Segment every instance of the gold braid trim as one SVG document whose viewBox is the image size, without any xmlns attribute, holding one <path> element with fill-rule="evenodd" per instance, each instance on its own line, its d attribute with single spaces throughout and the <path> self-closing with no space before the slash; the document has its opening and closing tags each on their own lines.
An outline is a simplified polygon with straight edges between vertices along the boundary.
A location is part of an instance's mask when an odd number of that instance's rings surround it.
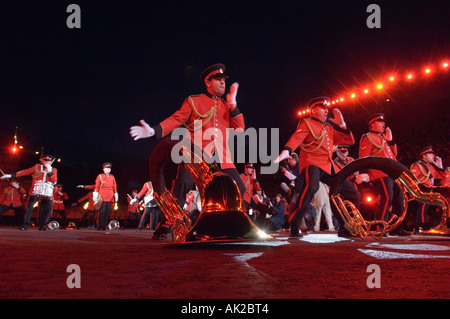
<svg viewBox="0 0 450 319">
<path fill-rule="evenodd" d="M 314 139 L 311 143 L 307 144 L 302 143 L 300 146 L 301 149 L 306 152 L 311 153 L 317 151 L 322 145 L 324 141 L 326 132 L 325 127 L 323 127 L 323 129 L 320 135 L 321 136 L 316 136 L 313 131 L 309 123 L 309 120 L 305 120 L 305 122 L 309 129 L 311 134 L 312 135 Z M 305 149 L 310 146 L 317 140 L 318 140 L 320 139 L 319 145 L 315 148 L 311 150 Z"/>
<path fill-rule="evenodd" d="M 423 175 L 424 176 L 420 179 L 419 180 L 420 183 L 422 183 L 428 180 L 431 174 L 431 170 L 428 170 L 428 172 L 425 172 L 421 164 L 420 163 L 416 165 L 420 168 L 419 169 Z"/>
<path fill-rule="evenodd" d="M 375 143 L 375 141 L 371 138 L 369 134 L 366 135 L 368 139 L 372 145 L 379 149 L 375 154 L 371 154 L 373 155 L 377 155 L 382 152 L 385 146 L 386 142 L 382 137 L 382 144 L 380 145 Z"/>
<path fill-rule="evenodd" d="M 192 97 L 189 97 L 188 100 L 191 107 L 193 111 L 198 118 L 195 120 L 203 119 L 201 127 L 195 128 L 194 125 L 195 123 L 193 122 L 188 125 L 184 124 L 187 129 L 192 132 L 199 129 L 204 127 L 212 118 L 215 112 L 216 108 L 215 106 L 211 107 L 211 109 L 204 114 L 200 114 L 196 108 L 193 101 Z"/>
</svg>

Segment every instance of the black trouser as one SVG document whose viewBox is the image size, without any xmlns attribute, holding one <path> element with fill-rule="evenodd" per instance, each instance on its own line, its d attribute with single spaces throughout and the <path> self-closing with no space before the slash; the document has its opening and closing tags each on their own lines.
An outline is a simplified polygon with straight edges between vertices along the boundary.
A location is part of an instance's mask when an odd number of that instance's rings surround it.
<svg viewBox="0 0 450 319">
<path fill-rule="evenodd" d="M 54 212 L 58 213 L 61 217 L 62 218 L 61 227 L 62 228 L 64 229 L 67 228 L 67 215 L 65 210 L 55 210 Z"/>
<path fill-rule="evenodd" d="M 140 219 L 140 220 L 139 224 L 137 228 L 143 228 L 148 218 L 150 220 L 151 228 L 152 230 L 156 230 L 156 227 L 160 219 L 161 212 L 159 208 L 160 207 L 155 206 L 153 207 L 145 207 L 145 210 Z"/>
<path fill-rule="evenodd" d="M 22 206 L 13 207 L 13 206 L 12 202 L 9 206 L 3 205 L 0 206 L 0 217 L 7 211 L 11 209 L 15 210 L 14 211 L 14 223 L 20 225 L 22 222 L 24 217 L 24 213 L 23 208 Z"/>
<path fill-rule="evenodd" d="M 397 215 L 401 212 L 403 205 L 403 200 L 400 188 L 396 184 L 394 180 L 390 177 L 386 176 L 387 177 L 378 178 L 372 182 L 373 187 L 377 190 L 380 196 L 380 203 L 377 210 L 375 218 L 379 220 L 389 221 L 391 218 L 393 213 Z"/>
<path fill-rule="evenodd" d="M 29 227 L 33 210 L 33 207 L 36 202 L 40 200 L 39 207 L 39 211 L 37 221 L 37 226 L 42 227 L 46 226 L 51 216 L 53 208 L 53 199 L 48 197 L 39 196 L 31 195 L 28 200 L 27 204 L 27 208 L 22 226 L 22 227 L 26 229 Z"/>
<path fill-rule="evenodd" d="M 290 218 L 290 230 L 291 234 L 298 234 L 300 225 L 302 220 L 309 208 L 312 198 L 319 188 L 319 181 L 331 186 L 332 176 L 318 167 L 312 165 L 305 168 L 301 173 L 302 177 L 304 178 L 305 184 L 302 192 L 297 200 L 295 208 Z M 360 199 L 360 193 L 347 178 L 342 182 L 340 192 L 344 199 L 351 201 L 359 209 Z M 338 220 L 341 226 L 343 226 L 343 222 L 339 214 L 338 216 L 335 216 Z"/>
<path fill-rule="evenodd" d="M 98 229 L 101 230 L 105 230 L 107 225 L 108 221 L 110 215 L 113 202 L 107 202 L 103 201 L 100 210 L 99 208 L 98 223 L 97 221 Z"/>
<path fill-rule="evenodd" d="M 85 221 L 88 220 L 88 227 L 95 227 L 96 223 L 95 212 L 92 210 L 86 210 L 84 214 L 80 220 L 78 227 L 85 226 L 83 225 L 87 222 Z"/>
</svg>

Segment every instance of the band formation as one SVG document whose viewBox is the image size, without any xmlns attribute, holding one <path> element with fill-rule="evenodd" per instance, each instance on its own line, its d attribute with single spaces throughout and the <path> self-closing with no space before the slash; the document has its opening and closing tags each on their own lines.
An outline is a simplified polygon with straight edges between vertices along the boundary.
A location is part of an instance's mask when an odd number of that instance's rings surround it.
<svg viewBox="0 0 450 319">
<path fill-rule="evenodd" d="M 200 77 L 207 91 L 203 94 L 189 96 L 175 113 L 153 127 L 143 120 L 136 126 L 129 128 L 132 139 L 152 138 L 158 141 L 182 126 L 192 133 L 210 131 L 214 134 L 204 135 L 198 145 L 205 153 L 214 157 L 221 170 L 234 180 L 241 194 L 246 214 L 260 228 L 267 231 L 279 231 L 285 228 L 291 237 L 302 237 L 305 232 L 322 230 L 337 231 L 340 236 L 350 236 L 341 217 L 333 212 L 330 204 L 329 191 L 334 175 L 356 159 L 349 156 L 349 146 L 356 144 L 356 140 L 339 109 L 331 107 L 328 97 L 318 97 L 308 102 L 310 117 L 302 119 L 274 162 L 278 164 L 282 173 L 279 190 L 273 198 L 268 198 L 258 180 L 254 163 L 245 164 L 244 172 L 239 173 L 230 158 L 227 129 L 245 130 L 244 117 L 237 105 L 238 82 L 230 86 L 229 94 L 224 98 L 227 78 L 225 64 L 214 64 L 203 71 Z M 42 154 L 39 163 L 27 169 L 6 173 L 0 178 L 9 182 L 0 197 L 0 216 L 8 210 L 13 210 L 21 230 L 27 230 L 32 224 L 32 214 L 38 202 L 38 214 L 35 225 L 41 230 L 49 229 L 51 218 L 59 215 L 62 221 L 59 227 L 65 229 L 68 225 L 64 202 L 69 199 L 58 181 L 57 169 L 52 167 L 55 157 L 48 154 Z M 404 200 L 393 178 L 381 170 L 366 169 L 352 173 L 342 184 L 340 190 L 342 196 L 359 208 L 370 200 L 374 205 L 366 213 L 369 219 L 388 221 L 401 210 Z M 110 220 L 112 209 L 119 199 L 116 181 L 111 173 L 112 164 L 108 162 L 102 165 L 102 173 L 97 176 L 94 183 L 76 186 L 88 191 L 85 196 L 71 205 L 78 205 L 86 202 L 85 212 L 75 226 L 106 230 L 111 227 Z M 133 219 L 137 230 L 148 228 L 154 230 L 153 239 L 163 239 L 169 232 L 162 226 L 166 220 L 155 200 L 152 181 L 147 181 L 140 190 L 134 189 L 127 195 L 128 215 L 122 227 L 128 228 Z M 398 152 L 394 137 L 384 114 L 377 113 L 367 117 L 367 132 L 359 139 L 359 159 L 370 156 L 397 160 Z M 417 160 L 409 168 L 421 186 L 450 188 L 450 167 L 444 168 L 441 158 L 435 154 L 432 146 L 425 146 L 417 155 Z M 194 225 L 201 213 L 201 202 L 198 189 L 186 170 L 181 163 L 171 191 Z M 410 235 L 431 228 L 442 213 L 440 208 L 426 203 L 418 203 L 409 213 L 409 217 L 394 231 L 396 235 Z M 26 177 L 32 177 L 31 187 L 27 192 L 19 181 Z M 372 190 L 372 198 L 361 198 L 367 188 Z"/>
</svg>

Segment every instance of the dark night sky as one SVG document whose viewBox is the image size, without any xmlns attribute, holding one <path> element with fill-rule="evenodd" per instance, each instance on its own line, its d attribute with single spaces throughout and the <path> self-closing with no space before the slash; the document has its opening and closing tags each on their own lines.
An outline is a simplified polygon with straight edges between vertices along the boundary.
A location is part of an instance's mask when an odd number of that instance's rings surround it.
<svg viewBox="0 0 450 319">
<path fill-rule="evenodd" d="M 19 143 L 32 152 L 41 148 L 63 160 L 61 166 L 77 174 L 66 174 L 66 183 L 73 184 L 93 182 L 102 162 L 113 161 L 113 172 L 122 177 L 128 188 L 135 183 L 141 184 L 148 179 L 147 161 L 155 142 L 149 139 L 133 142 L 128 133 L 129 128 L 143 118 L 155 125 L 177 110 L 188 95 L 202 93 L 204 88 L 198 76 L 204 67 L 219 62 L 226 64 L 230 75 L 229 84 L 235 81 L 240 83 L 238 103 L 245 116 L 247 127 L 280 127 L 280 146 L 285 143 L 297 125 L 296 110 L 314 96 L 340 94 L 350 87 L 374 80 L 394 70 L 401 71 L 450 58 L 449 23 L 450 4 L 447 0 L 437 1 L 217 1 L 21 1 L 1 0 L 0 5 L 0 143 L 3 156 L 8 156 L 5 148 L 11 143 L 15 127 L 19 127 Z M 390 125 L 400 141 L 408 140 L 418 119 L 448 123 L 449 77 L 447 72 L 412 88 L 402 85 L 385 93 L 391 100 L 389 107 L 375 98 L 341 107 L 357 141 L 366 128 L 364 121 L 372 113 L 384 111 L 391 120 Z M 66 27 L 67 5 L 77 3 L 81 8 L 81 29 L 70 29 Z M 366 25 L 367 7 L 372 2 L 381 7 L 381 29 L 369 29 Z M 448 132 L 442 132 L 442 139 L 448 141 Z"/>
</svg>

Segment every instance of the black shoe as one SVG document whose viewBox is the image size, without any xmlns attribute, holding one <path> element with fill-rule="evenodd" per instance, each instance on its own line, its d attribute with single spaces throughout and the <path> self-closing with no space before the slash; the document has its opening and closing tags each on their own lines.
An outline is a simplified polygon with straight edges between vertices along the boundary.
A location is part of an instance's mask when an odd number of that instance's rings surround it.
<svg viewBox="0 0 450 319">
<path fill-rule="evenodd" d="M 350 237 L 354 237 L 347 228 L 343 227 L 338 230 L 338 237 L 342 237 L 346 238 Z"/>
<path fill-rule="evenodd" d="M 394 230 L 394 231 L 389 233 L 389 235 L 398 236 L 410 236 L 414 233 L 404 230 Z"/>
<path fill-rule="evenodd" d="M 299 232 L 293 232 L 295 233 L 290 232 L 289 237 L 292 238 L 303 238 L 303 235 L 301 231 L 297 231 Z"/>
<path fill-rule="evenodd" d="M 27 231 L 28 229 L 28 227 L 22 226 L 18 228 L 19 230 L 23 231 Z"/>
</svg>

